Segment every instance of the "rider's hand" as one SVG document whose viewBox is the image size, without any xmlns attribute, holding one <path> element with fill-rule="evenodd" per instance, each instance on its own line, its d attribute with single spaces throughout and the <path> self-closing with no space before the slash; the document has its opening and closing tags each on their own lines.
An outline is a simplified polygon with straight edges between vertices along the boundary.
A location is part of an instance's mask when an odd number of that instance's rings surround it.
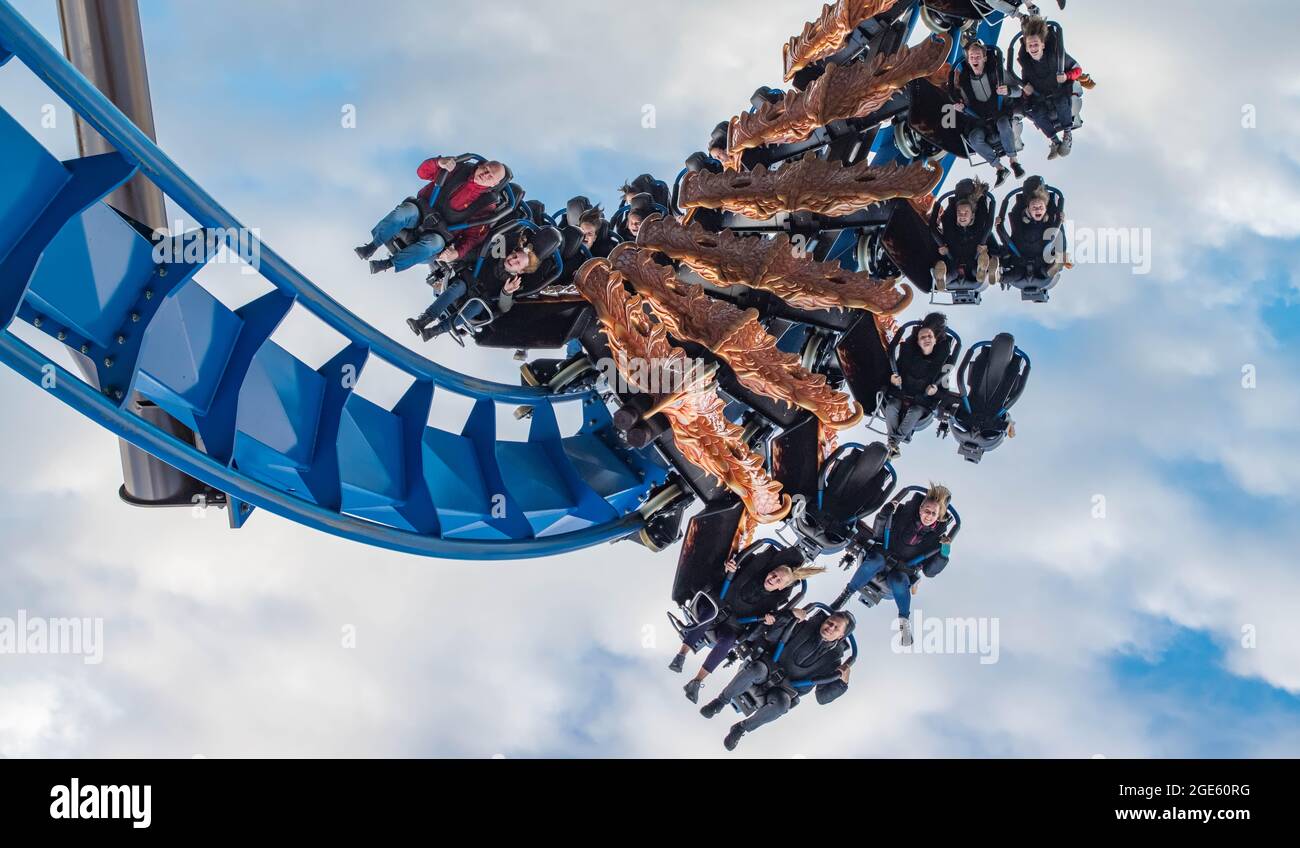
<svg viewBox="0 0 1300 848">
<path fill-rule="evenodd" d="M 1066 74 L 1062 73 L 1056 76 L 1056 80 L 1058 83 L 1062 83 L 1066 82 L 1067 78 Z"/>
<path fill-rule="evenodd" d="M 926 389 L 926 395 L 931 396 L 937 393 L 937 386 L 933 385 L 929 385 Z"/>
<path fill-rule="evenodd" d="M 516 275 L 510 278 L 504 285 L 503 290 L 505 293 L 510 294 L 516 291 L 520 288 L 522 282 L 520 276 Z"/>
<path fill-rule="evenodd" d="M 941 536 L 939 540 L 941 544 L 947 545 L 951 544 L 952 540 L 951 535 L 946 534 Z"/>
<path fill-rule="evenodd" d="M 1005 96 L 1009 95 L 1009 90 L 1008 86 L 1004 85 L 998 85 L 995 90 L 998 95 Z"/>
<path fill-rule="evenodd" d="M 458 251 L 455 247 L 449 246 L 440 252 L 437 258 L 439 262 L 450 263 L 455 261 L 460 258 Z"/>
<path fill-rule="evenodd" d="M 443 157 L 438 160 L 438 166 L 443 169 L 450 172 L 454 170 L 457 164 L 454 157 Z"/>
<path fill-rule="evenodd" d="M 902 379 L 900 375 L 896 374 L 892 374 L 890 378 L 890 383 L 896 387 L 901 387 L 902 383 Z"/>
<path fill-rule="evenodd" d="M 938 247 L 938 252 L 942 255 L 948 255 L 948 249 L 945 244 Z"/>
<path fill-rule="evenodd" d="M 769 613 L 764 616 L 762 620 L 764 624 L 770 626 L 775 624 L 776 620 L 775 615 Z"/>
<path fill-rule="evenodd" d="M 738 565 L 734 557 L 728 559 L 724 565 L 724 570 L 728 573 L 734 573 L 738 569 Z"/>
<path fill-rule="evenodd" d="M 1014 439 L 1016 435 L 1015 426 L 1014 424 L 1009 424 L 1007 429 L 1007 433 L 1008 437 Z"/>
<path fill-rule="evenodd" d="M 840 679 L 845 683 L 849 682 L 851 667 L 847 664 L 843 664 L 838 669 Z"/>
<path fill-rule="evenodd" d="M 917 593 L 919 586 L 919 582 L 911 584 L 910 591 L 913 596 Z"/>
<path fill-rule="evenodd" d="M 1026 83 L 1023 87 L 1023 92 L 1027 95 L 1032 95 L 1034 92 L 1034 87 L 1030 84 Z"/>
<path fill-rule="evenodd" d="M 965 112 L 965 107 L 964 103 L 958 102 L 953 104 L 954 110 L 960 112 Z"/>
<path fill-rule="evenodd" d="M 792 614 L 796 620 L 803 621 L 807 619 L 808 613 L 806 608 L 797 608 L 792 610 Z"/>
</svg>

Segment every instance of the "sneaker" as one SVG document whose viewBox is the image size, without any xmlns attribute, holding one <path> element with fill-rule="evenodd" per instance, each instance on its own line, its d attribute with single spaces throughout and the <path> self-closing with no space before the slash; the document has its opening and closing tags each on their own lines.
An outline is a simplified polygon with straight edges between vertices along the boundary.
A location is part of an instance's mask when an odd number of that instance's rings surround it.
<svg viewBox="0 0 1300 848">
<path fill-rule="evenodd" d="M 674 656 L 668 667 L 672 671 L 678 673 L 683 672 L 685 658 L 685 654 L 679 653 Z"/>
<path fill-rule="evenodd" d="M 729 732 L 725 738 L 723 743 L 725 748 L 729 751 L 734 750 L 738 744 L 745 731 L 741 724 L 737 723 L 731 727 Z"/>
<path fill-rule="evenodd" d="M 900 643 L 902 647 L 909 647 L 913 645 L 913 636 L 909 619 L 900 617 L 898 620 L 899 624 L 900 638 Z"/>
<path fill-rule="evenodd" d="M 358 257 L 363 260 L 369 260 L 372 255 L 377 251 L 378 245 L 372 243 L 353 248 Z"/>
<path fill-rule="evenodd" d="M 933 266 L 933 287 L 935 291 L 942 292 L 946 290 L 948 272 L 945 260 L 940 260 Z"/>
<path fill-rule="evenodd" d="M 989 273 L 987 282 L 990 284 L 998 284 L 1001 282 L 1002 268 L 999 257 L 993 256 L 990 261 Z"/>
<path fill-rule="evenodd" d="M 386 259 L 382 260 L 370 260 L 369 265 L 371 275 L 372 274 L 377 274 L 390 269 L 393 267 L 393 263 L 391 259 Z"/>
<path fill-rule="evenodd" d="M 1070 132 L 1066 131 L 1063 136 L 1062 140 L 1058 146 L 1059 156 L 1064 157 L 1070 154 L 1072 147 L 1072 136 Z"/>
<path fill-rule="evenodd" d="M 994 188 L 997 188 L 1004 184 L 1010 173 L 1011 173 L 1007 167 L 999 164 L 997 167 L 994 185 Z"/>
<path fill-rule="evenodd" d="M 693 679 L 684 686 L 684 690 L 686 698 L 693 703 L 698 703 L 698 698 L 702 685 L 703 680 Z"/>
<path fill-rule="evenodd" d="M 1011 162 L 1011 169 L 1013 174 L 1017 180 L 1023 179 L 1026 172 L 1023 166 L 1018 162 Z"/>
<path fill-rule="evenodd" d="M 714 699 L 704 705 L 700 710 L 700 714 L 705 718 L 710 719 L 717 715 L 724 708 L 725 704 L 719 699 Z"/>
<path fill-rule="evenodd" d="M 440 323 L 436 323 L 431 326 L 425 328 L 420 331 L 420 334 L 422 341 L 427 342 L 444 332 L 445 330 Z"/>
<path fill-rule="evenodd" d="M 418 336 L 422 335 L 424 327 L 419 318 L 410 318 L 405 321 L 414 334 Z"/>
<path fill-rule="evenodd" d="M 987 282 L 989 273 L 990 261 L 990 256 L 987 245 L 981 244 L 977 249 L 977 257 L 975 275 L 978 282 Z"/>
<path fill-rule="evenodd" d="M 1050 146 L 1050 150 L 1047 159 L 1052 160 L 1058 158 L 1061 154 L 1060 146 L 1062 142 L 1053 139 Z"/>
<path fill-rule="evenodd" d="M 898 458 L 901 454 L 901 448 L 898 442 L 894 440 L 890 440 L 888 447 L 888 458 L 891 460 Z"/>
</svg>

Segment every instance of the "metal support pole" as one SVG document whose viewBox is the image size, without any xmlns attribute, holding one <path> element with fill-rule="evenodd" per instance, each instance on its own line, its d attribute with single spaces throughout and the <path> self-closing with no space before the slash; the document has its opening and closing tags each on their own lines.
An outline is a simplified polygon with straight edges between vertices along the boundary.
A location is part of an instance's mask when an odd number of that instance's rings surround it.
<svg viewBox="0 0 1300 848">
<path fill-rule="evenodd" d="M 137 0 L 58 0 L 65 55 L 71 63 L 151 139 L 156 139 Z M 214 494 L 203 484 L 125 441 L 120 441 L 124 483 L 119 493 L 125 502 L 139 506 L 191 505 L 198 494 L 211 504 Z M 139 174 L 105 199 L 114 209 L 151 229 L 167 229 L 163 192 Z M 148 421 L 188 444 L 196 443 L 193 433 L 158 407 L 136 396 L 131 409 Z M 113 151 L 112 145 L 77 116 L 76 129 L 80 155 L 89 156 Z"/>
</svg>

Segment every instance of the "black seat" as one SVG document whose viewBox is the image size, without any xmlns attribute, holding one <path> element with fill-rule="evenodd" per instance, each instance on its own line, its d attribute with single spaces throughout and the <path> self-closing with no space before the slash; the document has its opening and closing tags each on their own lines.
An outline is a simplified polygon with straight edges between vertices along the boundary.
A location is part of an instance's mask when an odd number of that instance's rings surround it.
<svg viewBox="0 0 1300 848">
<path fill-rule="evenodd" d="M 853 538 L 857 521 L 878 509 L 889 498 L 896 481 L 896 475 L 888 460 L 888 451 L 885 445 L 878 442 L 866 446 L 855 444 L 844 445 L 824 463 L 816 501 L 808 504 L 794 516 L 794 526 L 800 535 L 823 553 L 842 549 Z"/>
<path fill-rule="evenodd" d="M 1028 356 L 1016 346 L 1011 334 L 1002 333 L 992 340 L 975 345 L 967 354 L 958 372 L 961 401 L 952 417 L 952 430 L 960 452 L 968 461 L 978 462 L 984 453 L 997 447 L 1005 438 L 1007 427 L 1007 413 L 1018 400 L 1026 386 L 1031 364 Z"/>
</svg>

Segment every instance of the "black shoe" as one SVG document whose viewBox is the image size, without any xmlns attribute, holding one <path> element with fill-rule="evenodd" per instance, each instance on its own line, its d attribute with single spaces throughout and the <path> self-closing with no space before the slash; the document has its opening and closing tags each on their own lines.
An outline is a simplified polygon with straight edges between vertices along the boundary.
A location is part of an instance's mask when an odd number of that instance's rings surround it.
<svg viewBox="0 0 1300 848">
<path fill-rule="evenodd" d="M 1017 180 L 1023 179 L 1026 173 L 1024 167 L 1018 162 L 1013 162 L 1011 165 L 1012 172 Z"/>
<path fill-rule="evenodd" d="M 371 274 L 376 274 L 390 269 L 393 267 L 393 263 L 391 259 L 385 259 L 383 260 L 370 260 L 369 265 Z"/>
<path fill-rule="evenodd" d="M 700 710 L 700 714 L 706 718 L 710 719 L 717 715 L 726 705 L 719 699 L 713 699 L 704 705 Z"/>
<path fill-rule="evenodd" d="M 745 731 L 741 724 L 737 723 L 731 727 L 729 732 L 725 738 L 723 743 L 725 748 L 729 751 L 734 750 L 738 744 Z"/>
<path fill-rule="evenodd" d="M 363 260 L 369 260 L 377 250 L 380 245 L 373 243 L 372 243 L 354 248 L 356 254 Z"/>
<path fill-rule="evenodd" d="M 1011 172 L 1004 166 L 999 165 L 996 170 L 996 175 L 994 184 L 994 188 L 997 188 L 1004 184 Z"/>
<path fill-rule="evenodd" d="M 682 672 L 684 667 L 685 654 L 679 653 L 674 656 L 668 667 L 672 671 L 678 673 Z"/>
<path fill-rule="evenodd" d="M 684 686 L 684 691 L 687 699 L 693 703 L 698 703 L 698 698 L 700 690 L 702 686 L 702 681 L 697 679 L 693 679 Z"/>
<path fill-rule="evenodd" d="M 435 324 L 419 331 L 422 341 L 427 342 L 444 332 L 444 329 L 439 325 L 441 324 Z"/>
</svg>

